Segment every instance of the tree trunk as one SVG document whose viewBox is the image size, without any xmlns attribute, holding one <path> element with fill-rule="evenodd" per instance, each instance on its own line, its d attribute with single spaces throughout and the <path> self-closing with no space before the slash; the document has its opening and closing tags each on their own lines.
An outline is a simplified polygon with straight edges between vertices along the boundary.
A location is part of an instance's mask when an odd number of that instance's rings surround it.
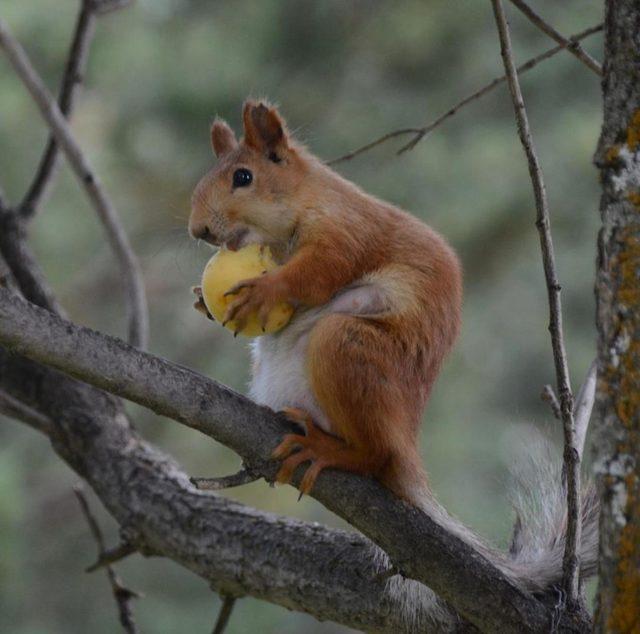
<svg viewBox="0 0 640 634">
<path fill-rule="evenodd" d="M 603 193 L 601 201 L 602 227 L 600 231 L 596 288 L 597 306 L 599 377 L 597 394 L 596 465 L 602 503 L 600 546 L 601 554 L 596 632 L 640 633 L 640 3 L 636 0 L 606 0 L 605 49 L 603 90 L 604 100 L 604 122 L 595 161 L 600 170 Z"/>
</svg>

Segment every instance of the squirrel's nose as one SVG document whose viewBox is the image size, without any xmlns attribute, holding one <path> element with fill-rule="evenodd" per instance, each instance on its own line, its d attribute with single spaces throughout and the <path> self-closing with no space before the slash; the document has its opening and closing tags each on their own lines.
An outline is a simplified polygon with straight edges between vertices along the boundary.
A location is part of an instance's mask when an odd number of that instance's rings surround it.
<svg viewBox="0 0 640 634">
<path fill-rule="evenodd" d="M 217 237 L 209 228 L 205 223 L 201 225 L 193 226 L 190 227 L 190 232 L 193 238 L 203 240 L 215 246 L 219 246 L 220 241 Z"/>
</svg>

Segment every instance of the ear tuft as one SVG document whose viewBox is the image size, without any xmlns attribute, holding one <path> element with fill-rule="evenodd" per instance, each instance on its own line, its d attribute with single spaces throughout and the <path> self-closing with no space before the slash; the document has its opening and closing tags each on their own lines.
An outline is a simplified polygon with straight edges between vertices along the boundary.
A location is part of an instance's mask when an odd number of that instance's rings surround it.
<svg viewBox="0 0 640 634">
<path fill-rule="evenodd" d="M 246 144 L 263 153 L 271 160 L 275 162 L 281 162 L 280 153 L 288 148 L 287 140 L 288 136 L 285 122 L 280 116 L 276 109 L 262 102 L 247 101 L 244 106 L 243 115 L 244 131 L 245 135 L 244 139 Z"/>
<path fill-rule="evenodd" d="M 223 119 L 216 118 L 211 128 L 211 141 L 214 152 L 218 158 L 236 148 L 238 143 L 234 133 L 227 123 Z"/>
</svg>

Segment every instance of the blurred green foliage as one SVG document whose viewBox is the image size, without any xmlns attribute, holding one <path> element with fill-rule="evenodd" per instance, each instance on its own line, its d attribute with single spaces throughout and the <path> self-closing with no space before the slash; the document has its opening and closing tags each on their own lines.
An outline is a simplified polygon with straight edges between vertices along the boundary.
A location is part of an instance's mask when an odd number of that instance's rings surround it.
<svg viewBox="0 0 640 634">
<path fill-rule="evenodd" d="M 85 87 L 74 118 L 74 130 L 117 204 L 143 265 L 151 310 L 151 350 L 242 390 L 247 380 L 248 356 L 244 344 L 191 310 L 190 286 L 196 282 L 210 251 L 190 241 L 186 232 L 190 190 L 211 163 L 207 126 L 217 113 L 238 128 L 242 101 L 247 95 L 266 96 L 279 103 L 293 130 L 321 157 L 331 159 L 392 129 L 425 124 L 459 99 L 502 72 L 491 7 L 477 0 L 388 2 L 372 0 L 139 0 L 134 7 L 100 18 Z M 541 428 L 558 438 L 558 426 L 539 397 L 542 385 L 554 381 L 547 322 L 547 305 L 529 180 L 504 86 L 467 108 L 399 159 L 392 142 L 339 167 L 340 171 L 372 193 L 405 207 L 443 232 L 460 252 L 467 273 L 463 336 L 438 382 L 425 418 L 422 452 L 435 490 L 447 507 L 494 542 L 505 544 L 512 520 L 507 501 L 507 469 L 527 425 Z M 3 420 L 0 429 L 0 630 L 17 634 L 117 631 L 116 611 L 103 574 L 83 575 L 95 555 L 94 546 L 70 489 L 77 477 L 54 456 L 47 442 L 19 424 Z M 595 351 L 593 284 L 599 183 L 591 159 L 600 128 L 599 80 L 569 54 L 560 54 L 522 78 L 523 89 L 547 182 L 565 311 L 565 327 L 574 386 L 579 384 Z M 125 331 L 120 276 L 93 210 L 65 165 L 53 194 L 33 226 L 32 244 L 53 285 L 75 321 L 121 336 Z M 210 632 L 219 601 L 200 580 L 168 561 L 133 558 L 118 566 L 126 582 L 146 595 L 135 607 L 142 633 Z M 4 60 L 0 59 L 0 181 L 13 202 L 25 192 L 47 135 L 34 106 Z M 3 0 L 0 11 L 54 91 L 61 73 L 78 3 L 71 0 Z M 132 416 L 146 437 L 172 452 L 193 475 L 221 475 L 238 467 L 233 453 L 178 425 L 131 406 Z M 342 632 L 346 629 L 247 598 L 237 605 L 228 632 Z M 265 509 L 338 525 L 343 524 L 310 498 L 297 503 L 296 491 L 257 483 L 228 493 Z M 534 6 L 562 32 L 569 35 L 601 20 L 600 3 L 537 1 Z M 516 55 L 521 62 L 554 44 L 511 10 Z M 596 57 L 602 56 L 599 34 L 585 44 Z M 117 539 L 114 523 L 99 509 L 112 543 Z"/>
</svg>

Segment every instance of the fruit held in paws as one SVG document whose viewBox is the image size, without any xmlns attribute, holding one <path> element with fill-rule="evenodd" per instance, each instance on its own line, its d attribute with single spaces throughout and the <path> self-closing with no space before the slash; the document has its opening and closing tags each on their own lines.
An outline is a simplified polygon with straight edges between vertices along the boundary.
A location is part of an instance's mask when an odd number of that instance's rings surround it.
<svg viewBox="0 0 640 634">
<path fill-rule="evenodd" d="M 241 281 L 259 276 L 278 267 L 268 248 L 253 243 L 236 251 L 221 249 L 210 259 L 204 270 L 201 283 L 203 300 L 211 315 L 222 324 L 227 307 L 236 297 L 232 295 L 225 297 L 225 293 Z M 293 314 L 293 307 L 284 301 L 270 310 L 264 330 L 261 325 L 256 312 L 250 314 L 243 329 L 238 333 L 250 337 L 254 337 L 277 332 L 286 326 Z M 226 328 L 235 332 L 238 325 L 232 320 L 225 324 Z"/>
</svg>

